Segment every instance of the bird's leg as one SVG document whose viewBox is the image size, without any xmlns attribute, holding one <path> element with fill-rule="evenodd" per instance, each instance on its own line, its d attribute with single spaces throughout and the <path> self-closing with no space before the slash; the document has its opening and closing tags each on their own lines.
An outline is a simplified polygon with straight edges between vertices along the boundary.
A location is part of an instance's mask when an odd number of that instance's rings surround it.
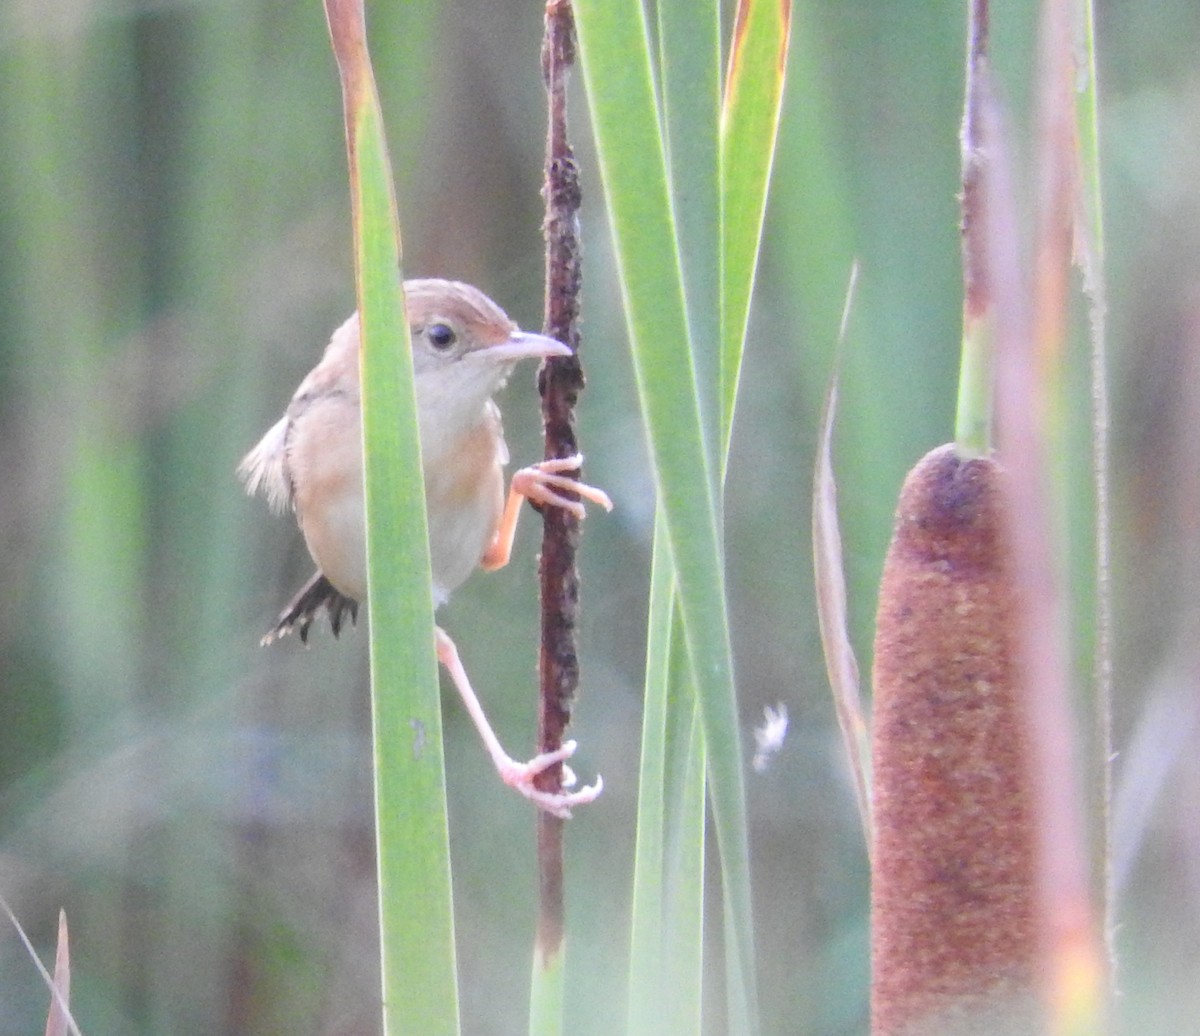
<svg viewBox="0 0 1200 1036">
<path fill-rule="evenodd" d="M 576 454 L 571 457 L 547 460 L 523 468 L 514 473 L 506 505 L 492 542 L 483 555 L 481 567 L 489 571 L 504 567 L 509 561 L 522 501 L 528 500 L 538 505 L 559 507 L 568 511 L 581 521 L 586 515 L 582 501 L 568 498 L 563 493 L 572 493 L 611 511 L 613 505 L 606 493 L 599 489 L 581 482 L 563 473 L 578 470 L 582 462 L 582 455 Z"/>
<path fill-rule="evenodd" d="M 563 785 L 572 787 L 576 779 L 564 761 L 574 754 L 577 746 L 574 740 L 565 743 L 556 751 L 539 755 L 524 763 L 517 762 L 505 752 L 493 730 L 471 685 L 453 641 L 440 627 L 435 627 L 438 658 L 449 674 L 496 767 L 501 779 L 544 811 L 561 818 L 570 818 L 572 807 L 593 802 L 602 791 L 603 783 L 599 776 L 594 784 L 572 792 L 545 792 L 534 786 L 534 777 L 556 763 L 564 763 Z"/>
</svg>

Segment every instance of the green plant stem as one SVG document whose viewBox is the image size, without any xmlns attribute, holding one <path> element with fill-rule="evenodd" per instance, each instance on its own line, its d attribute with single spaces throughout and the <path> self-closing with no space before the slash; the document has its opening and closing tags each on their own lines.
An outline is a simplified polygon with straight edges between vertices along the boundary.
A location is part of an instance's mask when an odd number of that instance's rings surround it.
<svg viewBox="0 0 1200 1036">
<path fill-rule="evenodd" d="M 956 413 L 955 439 L 960 455 L 965 459 L 986 456 L 991 448 L 992 395 L 993 383 L 990 325 L 986 319 L 972 319 L 964 314 L 964 322 Z"/>
</svg>

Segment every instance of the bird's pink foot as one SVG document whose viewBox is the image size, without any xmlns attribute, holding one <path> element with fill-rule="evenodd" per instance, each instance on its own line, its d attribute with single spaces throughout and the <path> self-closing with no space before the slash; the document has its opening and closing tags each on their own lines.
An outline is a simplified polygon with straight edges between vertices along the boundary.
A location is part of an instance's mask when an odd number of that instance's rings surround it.
<svg viewBox="0 0 1200 1036">
<path fill-rule="evenodd" d="M 572 807 L 593 802 L 603 791 L 603 780 L 598 775 L 595 783 L 574 791 L 547 792 L 536 787 L 534 780 L 538 775 L 557 763 L 564 763 L 563 788 L 572 788 L 576 782 L 575 775 L 564 761 L 574 754 L 578 744 L 573 740 L 566 742 L 557 751 L 539 754 L 525 763 L 520 763 L 510 758 L 496 760 L 497 768 L 504 783 L 518 791 L 540 809 L 562 819 L 570 818 Z"/>
<path fill-rule="evenodd" d="M 586 516 L 582 501 L 572 499 L 562 494 L 571 493 L 611 511 L 613 507 L 612 501 L 604 491 L 569 476 L 565 472 L 578 472 L 583 460 L 581 453 L 570 457 L 547 460 L 525 467 L 514 473 L 511 484 L 512 491 L 539 505 L 555 506 L 568 511 L 581 520 Z"/>
</svg>

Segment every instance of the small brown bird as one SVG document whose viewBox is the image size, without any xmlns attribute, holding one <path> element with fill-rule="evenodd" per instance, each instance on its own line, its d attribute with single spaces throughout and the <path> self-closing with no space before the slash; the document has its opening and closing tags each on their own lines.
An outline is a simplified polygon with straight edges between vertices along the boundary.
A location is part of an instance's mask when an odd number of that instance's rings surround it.
<svg viewBox="0 0 1200 1036">
<path fill-rule="evenodd" d="M 570 348 L 550 338 L 521 331 L 491 299 L 470 285 L 438 279 L 406 280 L 404 287 L 411 335 L 432 567 L 434 605 L 438 608 L 477 566 L 492 571 L 508 563 L 522 500 L 566 509 L 582 520 L 585 512 L 579 496 L 611 510 L 608 495 L 568 475 L 579 470 L 581 456 L 540 462 L 515 472 L 505 499 L 503 470 L 509 459 L 498 408 L 492 398 L 520 359 L 570 355 Z M 309 625 L 324 606 L 336 636 L 347 613 L 353 621 L 367 590 L 359 366 L 359 320 L 356 312 L 335 332 L 321 360 L 300 384 L 286 412 L 241 462 L 238 472 L 250 494 L 263 493 L 274 511 L 292 508 L 318 571 L 286 608 L 263 641 L 264 645 L 295 629 L 306 642 Z M 593 801 L 601 792 L 602 780 L 578 790 L 548 793 L 534 787 L 534 776 L 575 753 L 575 741 L 521 764 L 504 752 L 470 684 L 452 639 L 435 625 L 436 649 L 503 780 L 547 812 L 566 818 L 573 806 Z M 570 788 L 575 777 L 564 765 L 564 783 Z"/>
</svg>

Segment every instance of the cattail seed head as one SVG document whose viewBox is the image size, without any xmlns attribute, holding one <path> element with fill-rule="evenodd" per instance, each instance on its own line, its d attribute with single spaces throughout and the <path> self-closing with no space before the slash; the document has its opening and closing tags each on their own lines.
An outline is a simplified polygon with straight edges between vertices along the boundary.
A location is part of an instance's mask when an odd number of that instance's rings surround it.
<svg viewBox="0 0 1200 1036">
<path fill-rule="evenodd" d="M 881 586 L 875 646 L 873 731 L 874 831 L 872 894 L 872 1036 L 957 1036 L 1038 1032 L 1038 1022 L 1033 825 L 1026 738 L 1019 703 L 1016 661 L 1018 608 L 1004 527 L 1003 472 L 992 458 L 963 460 L 951 444 L 928 453 L 907 476 L 901 495 Z"/>
</svg>

